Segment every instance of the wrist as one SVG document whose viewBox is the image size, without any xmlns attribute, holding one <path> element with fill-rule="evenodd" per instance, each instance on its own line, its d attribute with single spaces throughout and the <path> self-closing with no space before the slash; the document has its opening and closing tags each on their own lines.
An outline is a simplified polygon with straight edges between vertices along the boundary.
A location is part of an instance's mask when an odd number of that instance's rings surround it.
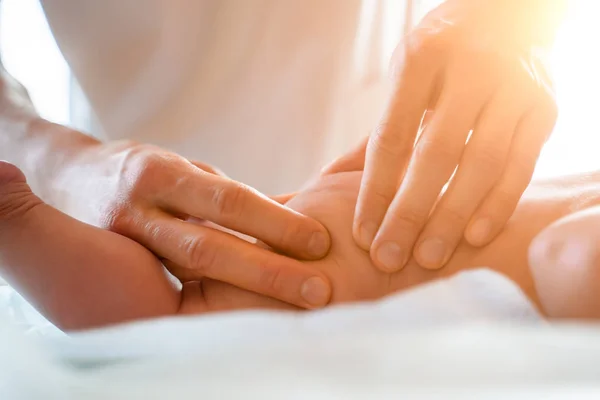
<svg viewBox="0 0 600 400">
<path fill-rule="evenodd" d="M 52 205 L 61 209 L 65 198 L 79 183 L 75 176 L 86 170 L 86 159 L 82 155 L 101 145 L 101 142 L 87 135 L 73 129 L 47 121 L 41 118 L 35 118 L 30 121 L 27 127 L 29 137 L 28 150 L 26 161 L 29 166 L 28 170 L 31 171 L 29 178 L 36 193 L 45 201 Z"/>
<path fill-rule="evenodd" d="M 83 149 L 99 144 L 97 140 L 75 130 L 49 122 L 38 115 L 24 86 L 11 76 L 0 64 L 0 160 L 5 160 L 17 166 L 26 176 L 30 186 L 36 194 L 49 203 L 55 204 L 58 196 L 56 188 L 61 188 L 65 171 L 69 169 Z"/>
</svg>

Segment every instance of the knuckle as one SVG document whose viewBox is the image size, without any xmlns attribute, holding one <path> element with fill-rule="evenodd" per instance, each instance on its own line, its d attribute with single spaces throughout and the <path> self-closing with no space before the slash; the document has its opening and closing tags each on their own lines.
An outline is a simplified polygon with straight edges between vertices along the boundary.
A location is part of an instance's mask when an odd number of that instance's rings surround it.
<svg viewBox="0 0 600 400">
<path fill-rule="evenodd" d="M 365 193 L 367 193 L 367 196 L 364 202 L 364 209 L 368 210 L 374 208 L 387 208 L 392 202 L 396 192 L 395 188 L 386 188 L 379 184 L 371 184 L 366 186 L 365 187 Z"/>
<path fill-rule="evenodd" d="M 442 206 L 439 210 L 439 214 L 443 219 L 445 224 L 452 224 L 452 226 L 464 226 L 469 222 L 469 217 L 464 211 L 459 208 L 448 206 Z"/>
<path fill-rule="evenodd" d="M 152 146 L 140 145 L 135 148 L 130 150 L 126 157 L 127 163 L 125 173 L 126 179 L 122 189 L 130 196 L 134 196 L 141 193 L 152 193 L 159 190 L 163 191 L 167 188 L 173 187 L 176 183 L 178 174 L 173 173 L 173 169 L 174 163 L 179 157 L 173 154 L 165 152 Z"/>
<path fill-rule="evenodd" d="M 213 194 L 213 203 L 216 210 L 222 217 L 233 218 L 240 217 L 243 213 L 245 205 L 246 199 L 249 193 L 249 189 L 243 185 L 235 184 L 226 184 L 228 185 L 215 186 Z"/>
<path fill-rule="evenodd" d="M 137 219 L 134 215 L 130 207 L 120 203 L 106 207 L 100 218 L 100 227 L 119 234 L 127 236 L 133 231 L 134 227 L 137 223 Z"/>
<path fill-rule="evenodd" d="M 403 133 L 403 127 L 398 124 L 394 124 L 388 121 L 380 123 L 373 131 L 368 145 L 378 154 L 384 154 L 393 158 L 398 158 L 407 155 L 410 148 L 402 136 L 395 134 L 396 132 Z"/>
<path fill-rule="evenodd" d="M 395 216 L 392 227 L 394 229 L 398 229 L 405 232 L 411 232 L 416 233 L 421 230 L 425 220 L 425 217 L 421 213 L 411 209 L 407 209 L 400 212 Z"/>
<path fill-rule="evenodd" d="M 386 190 L 383 188 L 378 187 L 374 187 L 374 189 L 371 193 L 375 201 L 376 202 L 382 205 L 389 206 L 393 200 L 395 194 L 393 190 Z"/>
<path fill-rule="evenodd" d="M 267 293 L 277 294 L 278 293 L 285 293 L 284 289 L 283 281 L 284 281 L 281 269 L 279 268 L 263 268 L 260 273 L 258 285 Z"/>
<path fill-rule="evenodd" d="M 183 248 L 188 260 L 188 268 L 189 268 L 195 271 L 201 276 L 211 276 L 211 272 L 215 267 L 218 260 L 218 250 L 208 234 L 200 234 L 185 239 L 183 243 Z"/>
<path fill-rule="evenodd" d="M 460 159 L 461 151 L 455 144 L 448 140 L 438 140 L 434 141 L 428 140 L 423 140 L 419 145 L 415 151 L 415 158 L 421 159 L 424 163 L 434 165 L 444 170 L 453 170 L 457 165 Z"/>
<path fill-rule="evenodd" d="M 151 154 L 142 158 L 139 162 L 134 180 L 134 188 L 153 187 L 158 178 L 162 175 L 161 173 L 164 169 L 164 161 L 158 154 Z"/>
<path fill-rule="evenodd" d="M 297 243 L 299 238 L 307 236 L 299 223 L 287 223 L 280 234 L 278 246 L 283 250 L 291 248 L 293 243 Z"/>
<path fill-rule="evenodd" d="M 473 164 L 479 175 L 484 175 L 487 177 L 498 178 L 504 169 L 506 161 L 506 155 L 502 152 L 497 150 L 492 146 L 480 146 L 473 150 Z"/>
</svg>

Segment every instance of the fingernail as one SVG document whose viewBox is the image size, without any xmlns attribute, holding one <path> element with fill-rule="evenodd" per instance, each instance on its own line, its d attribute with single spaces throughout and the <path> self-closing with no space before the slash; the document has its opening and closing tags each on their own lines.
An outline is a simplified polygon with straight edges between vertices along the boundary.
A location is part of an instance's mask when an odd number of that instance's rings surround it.
<svg viewBox="0 0 600 400">
<path fill-rule="evenodd" d="M 480 245 L 484 244 L 488 239 L 492 229 L 491 219 L 487 218 L 480 218 L 473 223 L 469 228 L 467 232 L 467 241 L 473 245 Z"/>
<path fill-rule="evenodd" d="M 417 255 L 419 263 L 422 267 L 433 269 L 440 268 L 444 263 L 447 256 L 448 249 L 445 242 L 443 240 L 436 238 L 430 238 L 423 241 L 419 246 L 417 250 Z"/>
<path fill-rule="evenodd" d="M 379 262 L 387 271 L 392 272 L 399 270 L 403 266 L 405 261 L 403 252 L 399 245 L 393 242 L 384 242 L 378 249 L 376 253 L 376 257 Z"/>
<path fill-rule="evenodd" d="M 322 232 L 316 232 L 312 234 L 312 235 L 309 241 L 308 250 L 310 254 L 316 257 L 320 257 L 325 256 L 329 248 L 329 241 L 327 236 Z"/>
<path fill-rule="evenodd" d="M 370 249 L 371 246 L 376 234 L 377 230 L 377 225 L 373 223 L 369 222 L 363 222 L 359 224 L 358 235 L 358 239 L 362 248 L 366 250 Z"/>
<path fill-rule="evenodd" d="M 319 277 L 312 277 L 305 281 L 301 288 L 301 295 L 304 300 L 309 304 L 314 307 L 318 307 L 326 305 L 328 303 L 330 296 L 330 289 L 329 285 L 325 281 L 325 280 Z"/>
</svg>

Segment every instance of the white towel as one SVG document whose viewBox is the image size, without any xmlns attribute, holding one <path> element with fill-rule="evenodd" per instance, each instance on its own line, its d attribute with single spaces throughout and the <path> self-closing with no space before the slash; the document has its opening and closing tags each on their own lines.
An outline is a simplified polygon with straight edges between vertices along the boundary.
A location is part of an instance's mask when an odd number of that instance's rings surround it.
<svg viewBox="0 0 600 400">
<path fill-rule="evenodd" d="M 241 312 L 207 316 L 162 319 L 118 326 L 67 336 L 22 335 L 16 328 L 0 330 L 0 398 L 18 399 L 55 398 L 65 399 L 242 398 L 341 398 L 346 399 L 399 398 L 500 398 L 517 395 L 550 398 L 586 398 L 599 395 L 600 369 L 600 328 L 560 331 L 547 325 L 517 286 L 499 274 L 481 270 L 461 274 L 449 279 L 431 283 L 377 302 L 339 306 L 313 313 L 287 314 L 276 312 Z"/>
</svg>

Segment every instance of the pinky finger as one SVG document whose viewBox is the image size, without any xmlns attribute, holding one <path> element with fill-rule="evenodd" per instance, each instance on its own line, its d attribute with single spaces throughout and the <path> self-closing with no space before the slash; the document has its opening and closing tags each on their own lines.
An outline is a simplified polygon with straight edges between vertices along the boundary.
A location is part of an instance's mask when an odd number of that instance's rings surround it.
<svg viewBox="0 0 600 400">
<path fill-rule="evenodd" d="M 502 230 L 514 212 L 524 192 L 530 183 L 542 148 L 554 126 L 555 119 L 555 109 L 553 103 L 551 107 L 537 107 L 524 116 L 517 127 L 505 169 L 502 176 L 497 184 L 489 193 L 472 218 L 465 232 L 465 238 L 472 246 L 483 246 L 492 241 Z"/>
</svg>

